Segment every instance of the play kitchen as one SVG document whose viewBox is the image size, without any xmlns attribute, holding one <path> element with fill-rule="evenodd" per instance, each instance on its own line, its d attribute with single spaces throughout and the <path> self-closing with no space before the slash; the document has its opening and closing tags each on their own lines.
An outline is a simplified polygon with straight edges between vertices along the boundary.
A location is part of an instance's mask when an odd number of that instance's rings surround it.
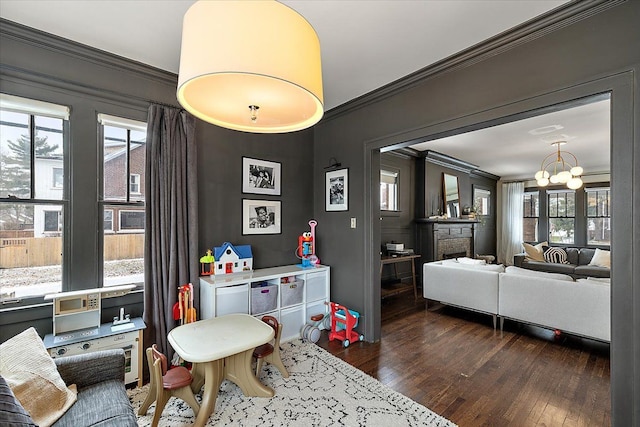
<svg viewBox="0 0 640 427">
<path fill-rule="evenodd" d="M 102 350 L 121 348 L 125 351 L 126 362 L 125 375 L 125 383 L 129 384 L 137 381 L 140 387 L 142 383 L 142 330 L 146 327 L 141 318 L 132 318 L 125 312 L 124 308 L 120 308 L 119 315 L 114 317 L 112 322 L 101 324 L 102 302 L 105 299 L 125 295 L 133 289 L 134 285 L 117 286 L 58 293 L 46 295 L 44 300 L 53 300 L 53 334 L 49 334 L 44 337 L 44 344 L 52 358 L 81 354 Z"/>
</svg>

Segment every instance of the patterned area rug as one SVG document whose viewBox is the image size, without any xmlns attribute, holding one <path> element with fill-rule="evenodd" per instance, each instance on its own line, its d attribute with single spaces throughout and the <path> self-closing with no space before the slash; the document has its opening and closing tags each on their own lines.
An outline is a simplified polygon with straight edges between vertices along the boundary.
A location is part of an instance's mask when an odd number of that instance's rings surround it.
<svg viewBox="0 0 640 427">
<path fill-rule="evenodd" d="M 316 345 L 298 339 L 281 345 L 283 362 L 290 374 L 289 378 L 282 378 L 278 370 L 269 364 L 264 365 L 260 380 L 275 390 L 275 396 L 271 398 L 245 397 L 235 384 L 226 380 L 221 384 L 214 412 L 208 420 L 207 426 L 269 426 L 273 427 L 316 426 L 382 426 L 386 427 L 417 426 L 456 426 L 452 422 L 434 413 L 427 408 L 392 390 L 375 379 L 332 355 Z M 192 425 L 195 418 L 192 409 L 181 400 L 172 397 L 165 407 L 159 425 L 175 427 Z M 148 385 L 129 391 L 129 396 L 136 413 L 147 394 Z M 150 426 L 156 403 L 149 408 L 147 415 L 138 417 L 138 426 Z"/>
</svg>

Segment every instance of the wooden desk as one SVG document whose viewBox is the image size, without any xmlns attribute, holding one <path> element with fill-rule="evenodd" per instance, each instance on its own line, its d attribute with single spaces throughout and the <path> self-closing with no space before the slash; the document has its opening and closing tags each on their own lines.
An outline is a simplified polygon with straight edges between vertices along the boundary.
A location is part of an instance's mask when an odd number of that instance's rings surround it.
<svg viewBox="0 0 640 427">
<path fill-rule="evenodd" d="M 422 257 L 416 253 L 412 255 L 394 256 L 384 256 L 381 258 L 380 273 L 381 277 L 384 265 L 389 264 L 393 264 L 395 273 L 397 277 L 397 264 L 403 262 L 411 262 L 412 281 L 412 285 L 414 293 L 414 300 L 418 301 L 415 267 L 414 259 Z M 391 291 L 383 292 L 383 297 L 393 295 L 402 292 L 410 288 L 406 287 L 400 287 Z"/>
<path fill-rule="evenodd" d="M 194 363 L 192 390 L 196 394 L 204 384 L 201 407 L 194 424 L 199 427 L 204 426 L 214 409 L 218 391 L 224 378 L 231 380 L 239 386 L 245 396 L 271 397 L 275 394 L 273 389 L 260 383 L 251 367 L 252 356 L 254 348 L 267 342 L 274 337 L 274 330 L 264 322 L 247 314 L 231 314 L 182 325 L 171 330 L 168 335 L 168 340 L 174 349 L 183 359 Z"/>
</svg>

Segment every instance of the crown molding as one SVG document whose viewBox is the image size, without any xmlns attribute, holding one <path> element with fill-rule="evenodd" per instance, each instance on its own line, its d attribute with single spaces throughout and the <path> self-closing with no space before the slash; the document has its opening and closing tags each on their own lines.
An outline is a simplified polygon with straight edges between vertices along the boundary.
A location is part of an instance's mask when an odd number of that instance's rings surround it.
<svg viewBox="0 0 640 427">
<path fill-rule="evenodd" d="M 102 66 L 139 75 L 144 78 L 163 84 L 177 87 L 178 75 L 145 64 L 104 51 L 70 40 L 8 20 L 0 17 L 0 35 L 4 38 L 8 38 L 57 53 L 76 58 Z"/>
<path fill-rule="evenodd" d="M 499 54 L 595 15 L 626 1 L 626 0 L 577 0 L 562 5 L 546 13 L 453 55 L 359 97 L 345 103 L 326 112 L 320 123 L 330 120 L 397 94 L 413 87 L 435 76 L 470 66 Z"/>
</svg>

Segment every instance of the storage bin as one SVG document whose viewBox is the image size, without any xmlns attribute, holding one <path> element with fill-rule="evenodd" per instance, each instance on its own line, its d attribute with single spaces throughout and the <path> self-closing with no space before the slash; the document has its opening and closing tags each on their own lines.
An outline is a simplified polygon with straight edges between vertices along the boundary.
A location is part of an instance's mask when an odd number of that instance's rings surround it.
<svg viewBox="0 0 640 427">
<path fill-rule="evenodd" d="M 303 280 L 294 280 L 296 281 L 285 283 L 281 283 L 280 285 L 281 307 L 285 307 L 293 305 L 302 303 L 303 300 L 304 282 Z"/>
<path fill-rule="evenodd" d="M 280 322 L 282 323 L 283 327 L 281 338 L 281 342 L 284 342 L 301 337 L 302 326 L 306 323 L 304 317 L 304 307 L 302 306 L 286 309 L 281 310 Z"/>
<path fill-rule="evenodd" d="M 327 272 L 308 273 L 305 285 L 306 287 L 306 300 L 311 301 L 328 298 L 326 285 L 327 281 Z"/>
<path fill-rule="evenodd" d="M 259 314 L 275 310 L 277 307 L 278 284 L 253 284 L 251 291 L 251 314 Z"/>
<path fill-rule="evenodd" d="M 216 294 L 215 315 L 218 316 L 235 313 L 248 313 L 248 299 L 249 285 L 247 284 L 233 286 L 223 287 L 215 289 Z"/>
</svg>

